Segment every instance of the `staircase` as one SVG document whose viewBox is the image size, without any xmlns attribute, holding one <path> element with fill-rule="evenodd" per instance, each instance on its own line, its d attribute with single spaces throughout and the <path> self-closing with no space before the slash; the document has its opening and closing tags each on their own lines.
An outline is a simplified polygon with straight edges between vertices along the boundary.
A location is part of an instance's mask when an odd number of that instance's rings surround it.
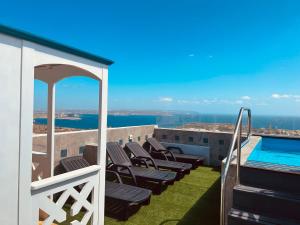
<svg viewBox="0 0 300 225">
<path fill-rule="evenodd" d="M 255 168 L 240 166 L 240 183 L 235 186 L 233 190 L 233 202 L 232 207 L 228 215 L 228 225 L 300 225 L 300 174 L 277 171 L 273 171 L 259 168 Z"/>
</svg>

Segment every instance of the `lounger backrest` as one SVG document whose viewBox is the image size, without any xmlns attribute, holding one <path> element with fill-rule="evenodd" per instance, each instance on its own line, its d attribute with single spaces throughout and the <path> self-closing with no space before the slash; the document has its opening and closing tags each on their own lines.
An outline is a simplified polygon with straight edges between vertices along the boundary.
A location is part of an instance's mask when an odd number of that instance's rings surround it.
<svg viewBox="0 0 300 225">
<path fill-rule="evenodd" d="M 137 157 L 149 157 L 147 158 L 151 157 L 149 153 L 142 147 L 136 142 L 130 142 L 125 145 L 125 147 L 130 151 Z"/>
<path fill-rule="evenodd" d="M 68 172 L 90 166 L 90 164 L 81 156 L 73 156 L 75 157 L 70 157 L 62 159 L 61 160 L 60 162 L 64 169 Z"/>
<path fill-rule="evenodd" d="M 127 166 L 132 166 L 132 164 L 129 158 L 126 153 L 120 145 L 116 142 L 108 142 L 107 145 L 107 152 L 110 158 L 114 164 L 122 165 Z"/>
<path fill-rule="evenodd" d="M 166 150 L 166 148 L 159 142 L 154 138 L 148 138 L 147 141 L 156 151 L 162 150 Z"/>
</svg>

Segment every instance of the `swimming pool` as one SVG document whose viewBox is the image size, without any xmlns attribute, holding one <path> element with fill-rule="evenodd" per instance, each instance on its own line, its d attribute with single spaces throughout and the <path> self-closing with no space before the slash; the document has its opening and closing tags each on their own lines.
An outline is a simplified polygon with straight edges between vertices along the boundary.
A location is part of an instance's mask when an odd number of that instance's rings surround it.
<svg viewBox="0 0 300 225">
<path fill-rule="evenodd" d="M 281 138 L 275 138 L 263 137 L 257 144 L 254 149 L 251 153 L 246 162 L 259 162 L 284 165 L 300 167 L 300 140 L 295 139 Z"/>
</svg>

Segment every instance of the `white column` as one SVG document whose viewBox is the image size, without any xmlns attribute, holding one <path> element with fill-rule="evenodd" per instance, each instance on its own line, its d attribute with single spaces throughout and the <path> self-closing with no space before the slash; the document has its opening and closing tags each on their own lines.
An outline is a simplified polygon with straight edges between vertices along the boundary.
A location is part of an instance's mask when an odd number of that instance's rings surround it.
<svg viewBox="0 0 300 225">
<path fill-rule="evenodd" d="M 20 143 L 19 178 L 19 216 L 18 225 L 32 225 L 32 210 L 31 187 L 31 179 L 32 149 L 33 118 L 33 109 L 34 87 L 34 50 L 31 48 L 29 42 L 23 41 L 22 51 L 21 76 L 21 89 L 20 98 L 21 102 L 20 119 Z M 5 204 L 4 202 L 1 204 Z"/>
<path fill-rule="evenodd" d="M 55 148 L 54 150 L 55 144 L 55 83 L 48 83 L 48 107 L 47 109 L 48 113 L 47 132 L 47 156 L 49 157 L 50 169 L 50 175 L 53 176 L 54 174 L 54 158 Z"/>
<path fill-rule="evenodd" d="M 108 73 L 107 69 L 103 69 L 103 73 L 102 80 L 99 81 L 99 109 L 98 113 L 99 117 L 98 136 L 98 148 L 97 161 L 101 168 L 100 171 L 99 195 L 99 216 L 98 220 L 100 225 L 104 225 L 104 218 L 105 196 L 105 187 L 106 153 L 106 146 L 107 124 L 107 106 L 108 84 Z"/>
</svg>

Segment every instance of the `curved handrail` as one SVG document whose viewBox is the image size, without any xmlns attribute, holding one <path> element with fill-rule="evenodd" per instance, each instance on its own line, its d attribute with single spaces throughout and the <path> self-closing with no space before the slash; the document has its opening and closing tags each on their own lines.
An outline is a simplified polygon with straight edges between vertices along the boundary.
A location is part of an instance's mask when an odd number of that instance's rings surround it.
<svg viewBox="0 0 300 225">
<path fill-rule="evenodd" d="M 228 174 L 229 167 L 233 157 L 233 153 L 236 148 L 237 150 L 237 160 L 236 173 L 237 177 L 236 182 L 238 185 L 240 182 L 240 165 L 241 147 L 245 145 L 248 142 L 251 135 L 251 109 L 242 107 L 239 112 L 238 119 L 237 119 L 231 143 L 222 174 L 221 179 L 221 197 L 220 218 L 220 225 L 225 225 L 225 206 L 224 208 L 225 200 L 225 186 Z M 243 114 L 246 110 L 247 112 L 247 125 L 248 127 L 246 139 L 243 143 L 241 143 L 242 129 L 242 124 Z"/>
</svg>

